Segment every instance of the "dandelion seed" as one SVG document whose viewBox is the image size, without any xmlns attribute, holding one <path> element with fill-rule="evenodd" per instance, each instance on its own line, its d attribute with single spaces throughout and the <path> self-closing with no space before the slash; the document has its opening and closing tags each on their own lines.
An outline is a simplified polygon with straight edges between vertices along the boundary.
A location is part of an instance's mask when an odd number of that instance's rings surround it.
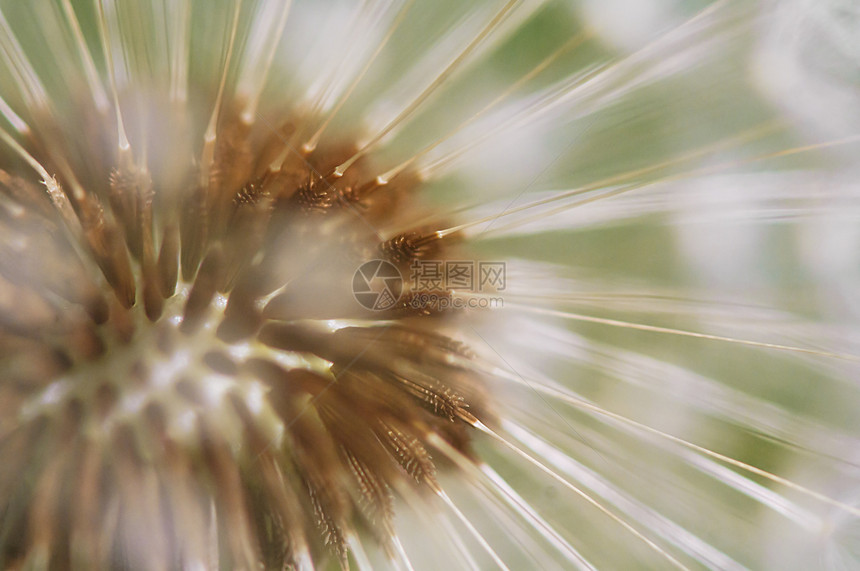
<svg viewBox="0 0 860 571">
<path fill-rule="evenodd" d="M 850 43 L 851 13 L 833 4 L 710 2 L 701 10 L 658 10 L 652 2 L 491 1 L 474 3 L 283 1 L 38 0 L 0 3 L 0 562 L 7 569 L 259 569 L 780 568 L 855 567 L 860 488 L 857 306 L 857 195 L 849 159 L 856 151 L 856 58 Z M 794 89 L 810 77 L 819 89 Z"/>
</svg>

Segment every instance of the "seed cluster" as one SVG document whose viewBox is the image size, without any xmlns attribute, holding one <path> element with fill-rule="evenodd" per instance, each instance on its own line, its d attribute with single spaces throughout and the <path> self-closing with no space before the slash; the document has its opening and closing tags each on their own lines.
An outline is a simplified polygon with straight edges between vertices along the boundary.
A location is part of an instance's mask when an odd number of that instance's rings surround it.
<svg viewBox="0 0 860 571">
<path fill-rule="evenodd" d="M 424 255 L 443 260 L 453 254 L 452 241 L 420 228 L 386 237 L 387 229 L 408 227 L 422 215 L 413 195 L 418 178 L 406 173 L 386 185 L 375 181 L 367 159 L 360 159 L 343 177 L 333 169 L 358 151 L 343 140 L 302 154 L 294 145 L 312 118 L 291 116 L 278 129 L 244 124 L 239 113 L 225 112 L 219 122 L 217 141 L 197 159 L 146 161 L 128 149 L 110 150 L 117 130 L 91 131 L 87 155 L 61 154 L 49 128 L 34 131 L 30 152 L 52 177 L 42 182 L 10 158 L 0 171 L 0 464 L 0 564 L 5 568 L 260 568 L 274 569 L 317 563 L 332 555 L 345 565 L 358 533 L 372 535 L 386 551 L 394 551 L 393 497 L 440 490 L 427 439 L 440 438 L 468 456 L 468 426 L 488 416 L 481 380 L 468 350 L 450 334 L 455 314 L 411 307 L 408 279 L 402 299 L 391 308 L 375 312 L 358 304 L 350 291 L 354 272 L 366 259 L 388 259 L 406 276 L 411 262 Z M 178 119 L 171 138 L 188 137 Z M 160 141 L 149 141 L 149 152 L 158 156 Z"/>
</svg>

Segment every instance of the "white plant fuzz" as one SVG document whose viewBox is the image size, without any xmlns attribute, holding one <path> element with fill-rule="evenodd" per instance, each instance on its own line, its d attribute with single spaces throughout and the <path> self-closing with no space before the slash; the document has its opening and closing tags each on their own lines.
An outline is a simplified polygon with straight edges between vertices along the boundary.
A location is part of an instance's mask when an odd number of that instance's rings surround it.
<svg viewBox="0 0 860 571">
<path fill-rule="evenodd" d="M 860 565 L 860 193 L 855 159 L 860 141 L 860 12 L 847 1 L 488 0 L 464 2 L 418 0 L 0 0 L 0 569 L 757 569 L 852 569 Z"/>
</svg>

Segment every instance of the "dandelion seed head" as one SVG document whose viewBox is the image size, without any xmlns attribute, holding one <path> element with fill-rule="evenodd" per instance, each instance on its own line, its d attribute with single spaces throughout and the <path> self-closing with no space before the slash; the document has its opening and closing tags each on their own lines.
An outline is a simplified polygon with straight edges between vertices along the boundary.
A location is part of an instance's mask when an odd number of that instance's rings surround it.
<svg viewBox="0 0 860 571">
<path fill-rule="evenodd" d="M 25 568 L 570 568 L 786 566 L 798 561 L 834 567 L 856 556 L 856 461 L 844 451 L 857 449 L 857 369 L 855 200 L 844 158 L 857 150 L 851 124 L 853 47 L 844 34 L 852 19 L 837 4 L 712 2 L 696 13 L 674 3 L 497 1 L 476 3 L 275 1 L 46 1 L 0 5 L 0 567 Z M 460 284 L 437 288 L 414 277 L 418 267 L 480 267 L 497 272 L 496 291 Z"/>
<path fill-rule="evenodd" d="M 92 13 L 75 5 L 54 22 L 67 33 L 87 17 L 94 18 L 107 72 L 89 89 L 113 94 L 113 108 L 103 109 L 91 93 L 72 90 L 77 113 L 56 115 L 66 101 L 49 97 L 10 29 L 5 37 L 17 82 L 31 102 L 24 107 L 32 139 L 11 148 L 34 170 L 19 172 L 13 159 L 3 172 L 6 244 L 17 256 L 4 258 L 4 295 L 28 298 L 18 309 L 20 323 L 5 331 L 9 351 L 18 344 L 24 360 L 55 360 L 47 370 L 6 365 L 8 421 L 3 433 L 4 453 L 11 458 L 4 472 L 4 565 L 113 568 L 211 565 L 241 568 L 298 566 L 333 558 L 345 565 L 357 524 L 393 556 L 392 506 L 394 491 L 439 491 L 426 439 L 433 432 L 460 452 L 469 449 L 464 424 L 482 409 L 481 375 L 451 357 L 461 349 L 445 333 L 448 316 L 413 308 L 400 293 L 380 312 L 363 308 L 351 288 L 353 271 L 366 259 L 390 260 L 403 275 L 416 258 L 448 258 L 449 242 L 425 233 L 391 234 L 391 228 L 417 219 L 417 201 L 403 202 L 416 185 L 412 173 L 403 173 L 380 190 L 357 139 L 350 132 L 322 138 L 312 151 L 300 150 L 346 86 L 328 81 L 325 94 L 311 87 L 304 97 L 319 100 L 316 110 L 296 101 L 271 124 L 256 114 L 268 67 L 276 49 L 287 12 L 276 3 L 236 4 L 231 17 L 214 25 L 225 41 L 211 76 L 196 77 L 181 59 L 192 55 L 196 30 L 180 21 L 161 28 L 159 11 L 187 17 L 192 5 L 154 6 L 105 2 Z M 136 18 L 156 37 L 152 45 L 130 29 Z M 100 60 L 88 44 L 78 44 L 78 58 Z M 158 44 L 160 34 L 173 35 L 178 43 Z"/>
</svg>

